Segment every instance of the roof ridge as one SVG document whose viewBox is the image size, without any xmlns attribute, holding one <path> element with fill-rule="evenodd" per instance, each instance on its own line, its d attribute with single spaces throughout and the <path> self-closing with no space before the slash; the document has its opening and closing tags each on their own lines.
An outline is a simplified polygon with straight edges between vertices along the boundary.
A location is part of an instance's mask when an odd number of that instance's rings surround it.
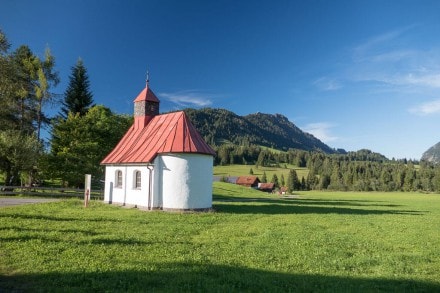
<svg viewBox="0 0 440 293">
<path fill-rule="evenodd" d="M 209 145 L 207 145 L 192 123 L 187 115 L 183 110 L 171 113 L 156 115 L 144 128 L 137 130 L 133 126 L 129 129 L 117 145 L 102 162 L 102 164 L 125 163 L 151 163 L 159 153 L 196 153 L 210 155 L 215 155 L 215 153 Z"/>
<path fill-rule="evenodd" d="M 139 153 L 136 157 L 136 154 L 141 148 L 148 148 L 149 142 L 145 147 L 144 143 L 140 143 L 138 142 L 144 141 L 148 141 L 149 134 L 144 140 L 144 134 L 149 128 L 155 126 L 153 125 L 158 123 L 155 121 L 156 115 L 146 126 L 139 131 L 139 135 L 137 137 L 133 142 L 127 151 L 126 155 L 126 159 L 131 159 L 129 158 L 135 157 L 135 158 L 140 157 L 143 153 Z"/>
<path fill-rule="evenodd" d="M 163 124 L 167 121 L 162 118 L 164 117 L 159 117 L 162 115 L 158 115 L 153 118 L 154 122 L 153 124 L 149 125 L 142 130 L 145 132 L 149 132 L 147 131 L 151 129 L 150 133 L 146 133 L 146 137 L 145 138 L 146 144 L 139 145 L 139 149 L 143 148 L 144 149 L 150 149 L 150 152 L 147 152 L 143 153 L 142 150 L 139 150 L 140 154 L 136 157 L 140 157 L 142 161 L 143 159 L 144 161 L 144 157 L 148 156 L 152 149 L 154 149 L 154 145 L 155 145 L 154 141 L 149 138 L 154 137 L 156 137 L 164 127 L 168 127 Z M 164 120 L 161 124 L 160 121 L 162 120 Z M 158 117 L 155 120 L 154 118 Z M 152 120 L 150 123 L 153 122 Z M 150 147 L 151 144 L 151 149 Z"/>
<path fill-rule="evenodd" d="M 174 118 L 174 119 L 168 119 L 171 121 L 168 121 L 167 125 L 162 127 L 163 128 L 164 128 L 168 131 L 162 131 L 162 134 L 166 134 L 166 135 L 161 143 L 157 145 L 156 149 L 156 153 L 154 155 L 152 159 L 154 159 L 158 153 L 160 153 L 164 152 L 165 147 L 167 144 L 168 139 L 173 131 L 173 130 L 175 127 L 174 123 L 175 124 L 177 124 L 178 120 L 175 122 L 173 122 L 175 118 L 174 116 L 176 116 L 175 113 L 164 114 L 167 115 L 168 115 L 172 118 Z M 174 125 L 170 128 L 172 129 L 168 129 L 170 125 Z"/>
<path fill-rule="evenodd" d="M 160 102 L 160 101 L 149 86 L 148 87 L 148 83 L 145 88 L 138 94 L 134 101 L 134 102 L 147 101 Z M 144 91 L 146 93 L 143 95 Z"/>
</svg>

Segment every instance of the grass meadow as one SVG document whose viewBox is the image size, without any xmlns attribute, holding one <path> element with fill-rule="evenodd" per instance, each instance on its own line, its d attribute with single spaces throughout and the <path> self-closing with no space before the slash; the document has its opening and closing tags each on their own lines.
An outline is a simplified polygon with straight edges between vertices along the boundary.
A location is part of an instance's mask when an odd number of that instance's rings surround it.
<svg viewBox="0 0 440 293">
<path fill-rule="evenodd" d="M 379 291 L 406 292 L 440 292 L 440 195 L 408 193 L 301 192 L 291 197 L 281 197 L 217 181 L 214 185 L 214 213 L 182 213 L 148 212 L 108 205 L 94 200 L 87 209 L 80 200 L 72 199 L 58 202 L 0 208 L 0 291 L 26 292 L 155 291 L 204 292 L 245 291 L 261 292 L 312 291 L 375 292 Z"/>
<path fill-rule="evenodd" d="M 284 165 L 283 163 L 281 167 L 265 167 L 261 166 L 257 168 L 255 165 L 231 165 L 219 166 L 221 165 L 214 166 L 213 171 L 214 176 L 245 176 L 249 175 L 251 168 L 254 176 L 258 176 L 261 181 L 263 173 L 266 172 L 266 177 L 269 182 L 275 173 L 280 181 L 281 175 L 285 176 L 284 177 L 286 182 L 291 168 L 297 172 L 297 174 L 300 181 L 302 177 L 307 178 L 309 170 L 306 168 L 302 168 L 292 165 L 288 164 Z"/>
</svg>

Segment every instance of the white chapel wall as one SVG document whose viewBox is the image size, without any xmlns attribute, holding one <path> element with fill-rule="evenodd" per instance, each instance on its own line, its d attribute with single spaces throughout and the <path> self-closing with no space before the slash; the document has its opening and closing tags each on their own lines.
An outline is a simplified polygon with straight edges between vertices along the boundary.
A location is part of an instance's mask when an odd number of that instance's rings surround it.
<svg viewBox="0 0 440 293">
<path fill-rule="evenodd" d="M 155 166 L 158 178 L 159 188 L 158 192 L 162 199 L 162 206 L 164 210 L 171 210 L 204 209 L 212 207 L 212 175 L 213 157 L 209 155 L 185 153 L 171 153 L 169 154 L 162 154 L 157 157 Z"/>
<path fill-rule="evenodd" d="M 145 165 L 137 166 L 113 166 L 106 166 L 105 181 L 104 202 L 108 203 L 132 205 L 144 207 L 148 207 L 149 181 L 149 170 Z M 141 172 L 141 184 L 140 188 L 136 188 L 136 171 Z M 116 181 L 117 181 L 116 175 L 118 171 L 122 171 L 122 185 L 118 186 Z"/>
</svg>

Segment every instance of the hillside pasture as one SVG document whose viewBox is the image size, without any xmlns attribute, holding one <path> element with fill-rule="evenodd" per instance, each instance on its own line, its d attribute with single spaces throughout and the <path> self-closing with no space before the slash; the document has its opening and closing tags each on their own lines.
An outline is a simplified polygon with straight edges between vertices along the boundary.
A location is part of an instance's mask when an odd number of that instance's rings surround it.
<svg viewBox="0 0 440 293">
<path fill-rule="evenodd" d="M 269 291 L 388 292 L 440 292 L 440 196 L 411 193 L 373 193 L 301 192 L 288 197 L 267 194 L 232 184 L 217 182 L 214 186 L 214 213 L 183 213 L 147 212 L 108 205 L 93 200 L 88 209 L 77 198 L 60 202 L 0 208 L 0 291 L 60 291 L 66 292 L 115 291 L 165 291 L 178 292 Z"/>
<path fill-rule="evenodd" d="M 224 176 L 228 177 L 231 176 L 235 177 L 238 176 L 250 176 L 250 169 L 253 169 L 253 176 L 258 176 L 261 181 L 264 172 L 266 172 L 266 177 L 269 182 L 275 173 L 280 181 L 281 175 L 284 176 L 286 183 L 290 169 L 294 169 L 297 173 L 299 180 L 303 177 L 306 179 L 309 172 L 307 168 L 300 168 L 296 166 L 288 164 L 284 164 L 280 167 L 265 167 L 259 166 L 258 168 L 254 165 L 235 165 L 214 166 L 213 171 L 214 176 L 218 176 L 219 177 Z"/>
</svg>

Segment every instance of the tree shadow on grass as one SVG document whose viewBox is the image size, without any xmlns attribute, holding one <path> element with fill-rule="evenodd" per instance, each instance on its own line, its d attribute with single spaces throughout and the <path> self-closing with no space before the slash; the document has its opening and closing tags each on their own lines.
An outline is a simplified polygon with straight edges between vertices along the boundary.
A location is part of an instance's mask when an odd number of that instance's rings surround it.
<svg viewBox="0 0 440 293">
<path fill-rule="evenodd" d="M 264 197 L 260 198 L 254 197 L 242 197 L 232 196 L 214 195 L 212 199 L 223 202 L 259 202 L 270 203 L 293 204 L 322 205 L 341 206 L 354 206 L 365 207 L 369 206 L 380 207 L 400 207 L 403 205 L 393 204 L 387 203 L 382 201 L 364 200 L 344 200 L 336 199 L 338 200 L 326 199 L 314 199 L 292 198 L 283 197 L 279 198 L 278 197 L 270 198 Z"/>
<path fill-rule="evenodd" d="M 103 237 L 99 238 L 75 241 L 78 245 L 96 244 L 105 246 L 108 245 L 153 245 L 158 243 L 160 241 L 146 241 L 134 239 L 126 239 L 108 238 Z M 13 243 L 30 241 L 37 240 L 41 241 L 45 243 L 63 243 L 66 241 L 61 240 L 57 237 L 48 237 L 40 235 L 21 235 L 23 236 L 16 237 L 12 236 L 0 237 L 0 241 L 4 243 L 12 242 Z M 182 241 L 179 243 L 183 243 Z"/>
<path fill-rule="evenodd" d="M 68 222 L 72 221 L 76 222 L 80 221 L 89 222 L 108 222 L 112 223 L 117 222 L 121 222 L 121 220 L 119 219 L 107 218 L 97 218 L 89 217 L 85 218 L 71 217 L 65 217 L 51 216 L 39 214 L 21 214 L 16 213 L 12 214 L 0 214 L 0 218 L 4 217 L 5 218 L 10 218 L 25 219 L 36 220 L 57 221 L 61 221 Z"/>
<path fill-rule="evenodd" d="M 227 213 L 250 214 L 306 214 L 310 213 L 319 214 L 330 214 L 334 213 L 341 214 L 376 215 L 391 214 L 422 215 L 427 212 L 422 211 L 399 209 L 395 209 L 403 205 L 390 204 L 385 202 L 381 202 L 365 200 L 327 200 L 311 199 L 259 198 L 235 197 L 220 196 L 214 195 L 214 209 L 219 212 Z"/>
<path fill-rule="evenodd" d="M 240 214 L 343 214 L 366 215 L 385 215 L 389 214 L 412 215 L 423 215 L 424 213 L 419 211 L 409 210 L 373 209 L 348 208 L 346 207 L 330 207 L 316 206 L 285 204 L 279 204 L 275 203 L 267 204 L 242 204 L 218 203 L 214 205 L 214 209 L 218 212 Z"/>
<path fill-rule="evenodd" d="M 183 263 L 169 263 L 167 264 L 145 264 L 145 267 L 137 270 L 119 270 L 103 271 L 97 268 L 95 272 L 50 273 L 19 274 L 8 276 L 0 276 L 0 292 L 117 292 L 232 292 L 323 292 L 436 292 L 440 291 L 440 283 L 432 283 L 406 279 L 367 278 L 301 274 L 276 272 L 232 266 L 207 264 Z"/>
<path fill-rule="evenodd" d="M 5 227 L 0 227 L 0 231 L 4 230 L 5 231 L 9 230 L 13 230 L 17 231 L 21 233 L 30 232 L 41 232 L 43 233 L 48 232 L 52 232 L 56 231 L 62 233 L 75 233 L 80 234 L 86 236 L 94 236 L 98 235 L 103 234 L 95 231 L 82 229 L 54 229 L 52 226 L 50 229 L 46 228 L 31 228 L 19 226 L 9 226 Z"/>
</svg>

